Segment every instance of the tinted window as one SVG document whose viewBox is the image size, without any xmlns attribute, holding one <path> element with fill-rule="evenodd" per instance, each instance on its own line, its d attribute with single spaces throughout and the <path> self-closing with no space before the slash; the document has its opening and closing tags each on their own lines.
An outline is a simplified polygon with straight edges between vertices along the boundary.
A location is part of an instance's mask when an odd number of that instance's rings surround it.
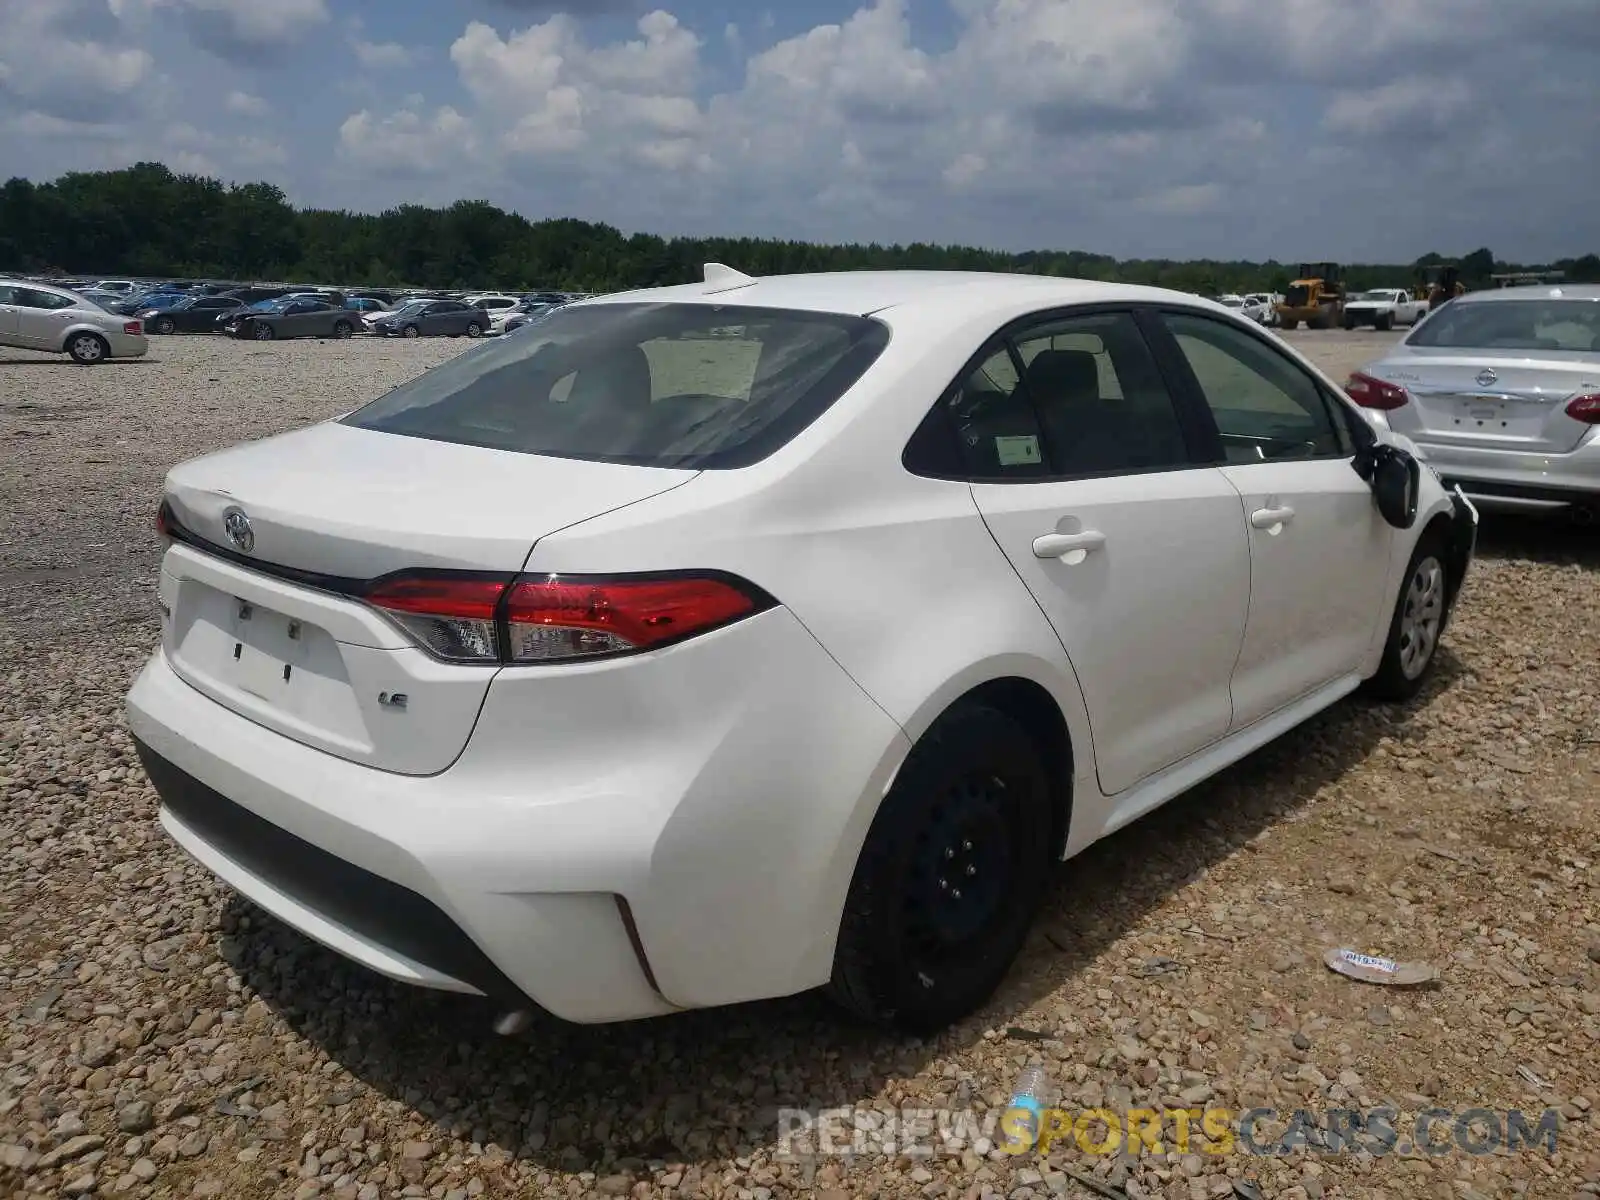
<svg viewBox="0 0 1600 1200">
<path fill-rule="evenodd" d="M 1040 425 L 1032 405 L 1019 385 L 1019 376 L 1010 346 L 1002 346 L 951 389 L 942 402 L 955 429 L 964 472 L 975 479 L 1048 477 L 1052 470 L 1045 460 Z"/>
<path fill-rule="evenodd" d="M 1191 369 L 1216 422 L 1227 462 L 1240 464 L 1287 458 L 1341 457 L 1348 453 L 1348 437 L 1337 425 L 1314 379 L 1266 341 L 1220 321 L 1169 312 L 1164 317 Z"/>
<path fill-rule="evenodd" d="M 429 311 L 434 314 L 460 312 L 465 310 L 466 306 L 458 302 L 442 302 L 432 306 Z"/>
<path fill-rule="evenodd" d="M 1178 413 L 1141 331 L 1130 313 L 1110 313 L 1070 318 L 1016 336 L 1016 352 L 1023 365 L 1022 385 L 1037 412 L 1049 459 L 1056 474 L 1071 476 L 1143 471 L 1188 465 L 1189 456 Z"/>
<path fill-rule="evenodd" d="M 1600 352 L 1600 301 L 1556 299 L 1519 300 L 1454 303 L 1438 309 L 1404 341 L 1410 346 L 1490 349 Z"/>
<path fill-rule="evenodd" d="M 35 309 L 50 310 L 66 309 L 74 306 L 75 301 L 70 297 L 23 287 L 15 287 L 11 303 L 17 306 Z"/>
<path fill-rule="evenodd" d="M 784 444 L 838 398 L 880 353 L 888 338 L 884 326 L 864 317 L 748 307 L 693 304 L 607 304 L 558 310 L 514 338 L 495 341 L 427 372 L 344 419 L 357 427 L 514 451 L 604 461 L 696 469 L 738 467 L 757 461 Z"/>
</svg>

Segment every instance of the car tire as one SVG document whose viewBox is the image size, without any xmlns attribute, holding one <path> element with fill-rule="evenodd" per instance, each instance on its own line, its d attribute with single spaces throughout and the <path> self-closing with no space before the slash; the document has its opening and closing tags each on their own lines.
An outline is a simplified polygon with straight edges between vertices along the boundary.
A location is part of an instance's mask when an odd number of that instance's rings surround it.
<svg viewBox="0 0 1600 1200">
<path fill-rule="evenodd" d="M 466 337 L 475 339 L 481 337 L 482 333 L 482 327 L 476 322 L 469 322 L 465 328 Z"/>
<path fill-rule="evenodd" d="M 1407 566 L 1392 615 L 1379 668 L 1365 683 L 1365 691 L 1375 699 L 1394 702 L 1408 701 L 1421 690 L 1433 668 L 1451 599 L 1445 540 L 1436 530 L 1430 530 L 1420 539 Z"/>
<path fill-rule="evenodd" d="M 175 333 L 176 329 L 176 323 L 169 317 L 163 317 L 157 319 L 153 326 L 153 331 L 159 334 L 168 335 Z"/>
<path fill-rule="evenodd" d="M 1019 954 L 1046 890 L 1053 860 L 1051 789 L 1043 757 L 1027 731 L 1007 715 L 984 705 L 960 704 L 941 717 L 913 748 L 873 821 L 856 866 L 839 930 L 829 994 L 836 1003 L 868 1022 L 920 1035 L 935 1032 L 971 1013 L 992 995 Z"/>
<path fill-rule="evenodd" d="M 1298 319 L 1284 318 L 1280 322 L 1280 327 L 1285 331 L 1295 331 L 1298 327 L 1299 323 Z"/>
<path fill-rule="evenodd" d="M 347 339 L 351 337 L 354 331 L 352 325 L 346 321 L 339 321 L 334 324 L 332 330 L 333 336 L 337 339 Z"/>
<path fill-rule="evenodd" d="M 407 338 L 416 338 L 420 336 L 420 330 L 415 324 L 407 324 L 402 331 L 403 336 Z"/>
<path fill-rule="evenodd" d="M 252 323 L 250 328 L 253 339 L 262 341 L 275 339 L 275 332 L 271 326 L 264 322 L 257 321 Z"/>
<path fill-rule="evenodd" d="M 1375 318 L 1375 327 L 1377 331 L 1384 332 L 1389 331 L 1393 326 L 1393 320 L 1391 316 L 1387 315 L 1380 315 Z"/>
<path fill-rule="evenodd" d="M 81 365 L 93 365 L 111 359 L 111 349 L 107 340 L 99 334 L 84 332 L 78 332 L 69 338 L 64 348 L 73 361 Z"/>
</svg>

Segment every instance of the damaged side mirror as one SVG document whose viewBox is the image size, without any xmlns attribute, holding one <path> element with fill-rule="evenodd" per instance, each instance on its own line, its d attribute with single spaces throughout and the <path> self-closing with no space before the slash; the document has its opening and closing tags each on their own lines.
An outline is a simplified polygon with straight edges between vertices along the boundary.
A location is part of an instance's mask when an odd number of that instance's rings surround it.
<svg viewBox="0 0 1600 1200">
<path fill-rule="evenodd" d="M 1386 443 L 1378 442 L 1360 449 L 1354 461 L 1355 469 L 1369 484 L 1379 511 L 1386 522 L 1397 529 L 1408 529 L 1414 524 L 1417 513 L 1421 479 L 1421 465 L 1415 457 L 1406 451 Z"/>
</svg>

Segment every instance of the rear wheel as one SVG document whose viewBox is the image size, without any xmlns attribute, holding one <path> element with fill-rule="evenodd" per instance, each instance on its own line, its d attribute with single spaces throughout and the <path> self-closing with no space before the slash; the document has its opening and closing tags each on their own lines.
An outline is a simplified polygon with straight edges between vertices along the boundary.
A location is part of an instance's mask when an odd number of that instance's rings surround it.
<svg viewBox="0 0 1600 1200">
<path fill-rule="evenodd" d="M 82 365 L 92 365 L 109 359 L 111 355 L 109 343 L 102 336 L 92 333 L 77 333 L 70 338 L 66 347 L 67 352 L 74 361 Z"/>
<path fill-rule="evenodd" d="M 960 705 L 946 713 L 915 746 L 877 813 L 856 866 L 838 936 L 830 994 L 838 1003 L 869 1021 L 917 1033 L 932 1033 L 969 1014 L 992 995 L 1020 951 L 1047 885 L 1052 857 L 1050 784 L 1040 752 L 1028 733 L 1007 715 L 984 705 Z"/>
<path fill-rule="evenodd" d="M 346 339 L 352 336 L 353 332 L 353 327 L 349 322 L 341 320 L 334 324 L 332 331 L 334 337 L 340 339 Z"/>
<path fill-rule="evenodd" d="M 154 331 L 159 334 L 170 335 L 174 333 L 176 328 L 175 322 L 169 317 L 161 317 L 154 324 Z"/>
<path fill-rule="evenodd" d="M 1299 320 L 1287 317 L 1283 317 L 1280 323 L 1282 329 L 1286 331 L 1293 331 L 1297 329 L 1299 324 Z"/>
<path fill-rule="evenodd" d="M 466 336 L 470 338 L 477 338 L 481 336 L 482 332 L 482 327 L 476 322 L 469 322 L 465 329 Z"/>
<path fill-rule="evenodd" d="M 1379 668 L 1366 684 L 1367 693 L 1381 700 L 1402 701 L 1412 698 L 1421 689 L 1434 664 L 1448 600 L 1449 583 L 1444 564 L 1445 557 L 1444 540 L 1435 530 L 1424 534 L 1413 553 L 1401 585 Z"/>
</svg>

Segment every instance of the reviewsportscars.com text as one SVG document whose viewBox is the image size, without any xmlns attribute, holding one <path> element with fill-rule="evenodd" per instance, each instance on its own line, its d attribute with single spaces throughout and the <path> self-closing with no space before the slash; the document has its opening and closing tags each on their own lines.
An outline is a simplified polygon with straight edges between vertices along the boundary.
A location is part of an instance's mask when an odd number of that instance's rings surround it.
<svg viewBox="0 0 1600 1200">
<path fill-rule="evenodd" d="M 886 1155 L 919 1158 L 958 1157 L 970 1151 L 982 1157 L 997 1149 L 1009 1154 L 1046 1156 L 1053 1150 L 1075 1149 L 1089 1155 L 1187 1154 L 1281 1156 L 1297 1152 L 1331 1155 L 1365 1151 L 1372 1155 L 1483 1155 L 1526 1148 L 1555 1152 L 1561 1117 L 1554 1108 L 1539 1111 L 1429 1108 L 1407 1114 L 1393 1108 L 1311 1110 L 1198 1108 L 1194 1109 L 1046 1109 L 1036 1117 L 1022 1110 L 881 1109 L 843 1107 L 817 1110 L 784 1109 L 779 1112 L 778 1156 L 789 1161 Z"/>
</svg>

